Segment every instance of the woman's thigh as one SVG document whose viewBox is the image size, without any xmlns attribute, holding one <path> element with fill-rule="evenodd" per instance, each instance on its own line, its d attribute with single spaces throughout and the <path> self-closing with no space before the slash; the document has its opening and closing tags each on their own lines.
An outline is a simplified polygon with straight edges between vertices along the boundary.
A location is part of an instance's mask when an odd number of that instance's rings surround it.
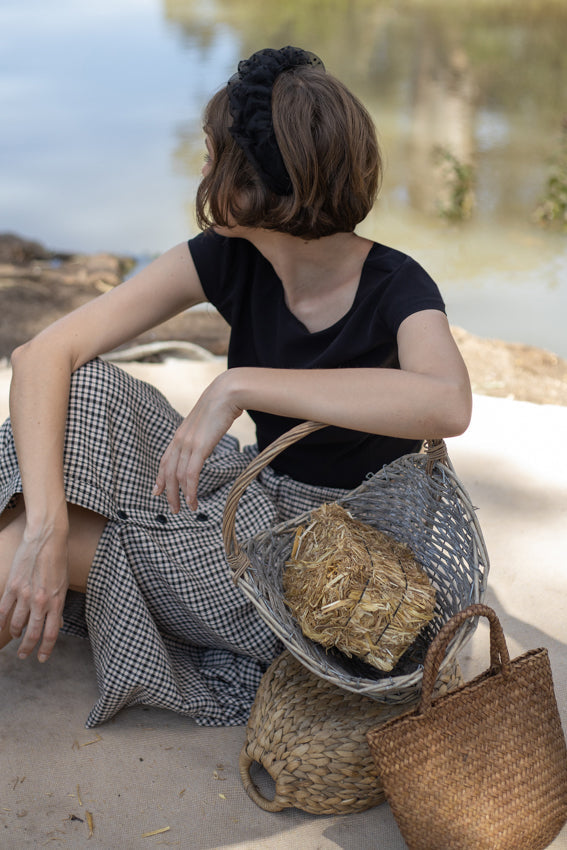
<svg viewBox="0 0 567 850">
<path fill-rule="evenodd" d="M 87 580 L 101 536 L 107 522 L 107 518 L 94 512 L 76 505 L 68 504 L 69 516 L 69 555 L 70 589 L 86 592 Z"/>
</svg>

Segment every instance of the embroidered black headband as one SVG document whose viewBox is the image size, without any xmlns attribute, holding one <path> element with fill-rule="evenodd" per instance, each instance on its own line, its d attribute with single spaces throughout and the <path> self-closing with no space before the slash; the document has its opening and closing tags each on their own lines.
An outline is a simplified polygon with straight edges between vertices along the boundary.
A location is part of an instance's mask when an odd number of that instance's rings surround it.
<svg viewBox="0 0 567 850">
<path fill-rule="evenodd" d="M 302 65 L 310 65 L 325 70 L 323 63 L 315 54 L 298 48 L 288 46 L 279 50 L 268 48 L 254 53 L 249 59 L 239 62 L 238 70 L 229 81 L 227 87 L 232 122 L 230 133 L 267 187 L 279 195 L 289 195 L 292 191 L 292 184 L 277 143 L 273 127 L 271 101 L 274 82 L 281 72 Z"/>
</svg>

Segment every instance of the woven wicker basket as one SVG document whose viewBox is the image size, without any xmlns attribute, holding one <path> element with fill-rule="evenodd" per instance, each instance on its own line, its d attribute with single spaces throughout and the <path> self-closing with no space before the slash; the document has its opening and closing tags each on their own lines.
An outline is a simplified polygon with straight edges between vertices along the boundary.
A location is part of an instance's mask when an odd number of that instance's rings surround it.
<svg viewBox="0 0 567 850">
<path fill-rule="evenodd" d="M 315 422 L 305 422 L 288 431 L 257 456 L 235 482 L 228 496 L 223 521 L 223 532 L 225 551 L 236 582 L 286 648 L 312 673 L 339 687 L 387 703 L 407 703 L 413 701 L 421 686 L 422 666 L 428 646 L 441 627 L 456 613 L 484 598 L 489 562 L 481 530 L 472 505 L 448 458 L 445 443 L 440 440 L 427 442 L 425 453 L 407 455 L 386 466 L 338 502 L 355 517 L 407 544 L 427 573 L 436 591 L 435 616 L 390 674 L 385 674 L 363 663 L 322 647 L 304 636 L 297 622 L 285 604 L 282 585 L 283 565 L 290 555 L 296 527 L 308 518 L 308 514 L 266 530 L 241 545 L 235 537 L 235 518 L 239 500 L 246 488 L 272 459 L 295 441 L 325 426 Z M 476 619 L 466 621 L 454 639 L 442 663 L 441 672 L 454 661 L 459 650 L 471 636 L 477 624 Z"/>
<path fill-rule="evenodd" d="M 383 802 L 385 798 L 377 767 L 367 742 L 366 733 L 406 710 L 404 705 L 387 705 L 343 690 L 310 673 L 285 650 L 264 674 L 254 702 L 247 728 L 247 738 L 240 755 L 240 773 L 245 790 L 253 801 L 266 811 L 275 812 L 294 806 L 312 814 L 343 814 L 360 812 Z M 268 799 L 256 785 L 251 777 L 251 766 L 258 762 L 269 774 L 276 784 L 273 799 Z M 440 695 L 454 690 L 463 682 L 458 665 L 454 664 L 438 679 L 435 692 Z"/>
</svg>

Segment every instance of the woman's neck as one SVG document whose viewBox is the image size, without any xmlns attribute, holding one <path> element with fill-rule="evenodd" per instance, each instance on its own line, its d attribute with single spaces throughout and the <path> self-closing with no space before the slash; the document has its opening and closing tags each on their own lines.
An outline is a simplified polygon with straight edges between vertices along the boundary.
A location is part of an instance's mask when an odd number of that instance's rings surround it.
<svg viewBox="0 0 567 850">
<path fill-rule="evenodd" d="M 272 265 L 282 284 L 288 309 L 312 332 L 331 326 L 348 312 L 355 298 L 363 266 L 373 242 L 351 233 L 341 233 L 315 240 L 307 240 L 272 231 L 252 230 L 244 234 Z"/>
</svg>

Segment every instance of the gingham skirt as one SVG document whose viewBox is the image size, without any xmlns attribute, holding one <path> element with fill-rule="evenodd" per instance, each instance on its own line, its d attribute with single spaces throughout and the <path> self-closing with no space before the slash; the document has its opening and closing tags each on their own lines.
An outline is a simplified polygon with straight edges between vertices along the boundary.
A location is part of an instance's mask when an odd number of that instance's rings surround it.
<svg viewBox="0 0 567 850">
<path fill-rule="evenodd" d="M 178 515 L 171 514 L 165 497 L 151 496 L 160 458 L 183 418 L 154 387 L 133 378 L 119 368 L 97 358 L 73 374 L 65 445 L 64 476 L 67 500 L 108 518 L 89 575 L 86 595 L 69 591 L 65 607 L 63 632 L 90 638 L 100 694 L 85 723 L 90 728 L 107 720 L 126 705 L 143 704 L 169 709 L 191 717 L 204 726 L 245 724 L 262 674 L 283 647 L 233 582 L 224 555 L 221 533 L 224 504 L 231 484 L 255 455 L 255 447 L 240 449 L 236 439 L 225 435 L 206 463 L 200 478 L 197 513 L 183 505 Z M 271 525 L 338 497 L 344 491 L 314 487 L 274 473 L 268 466 L 248 488 L 240 502 L 236 523 L 237 538 L 244 539 Z M 22 489 L 9 419 L 0 430 L 0 513 Z"/>
</svg>

